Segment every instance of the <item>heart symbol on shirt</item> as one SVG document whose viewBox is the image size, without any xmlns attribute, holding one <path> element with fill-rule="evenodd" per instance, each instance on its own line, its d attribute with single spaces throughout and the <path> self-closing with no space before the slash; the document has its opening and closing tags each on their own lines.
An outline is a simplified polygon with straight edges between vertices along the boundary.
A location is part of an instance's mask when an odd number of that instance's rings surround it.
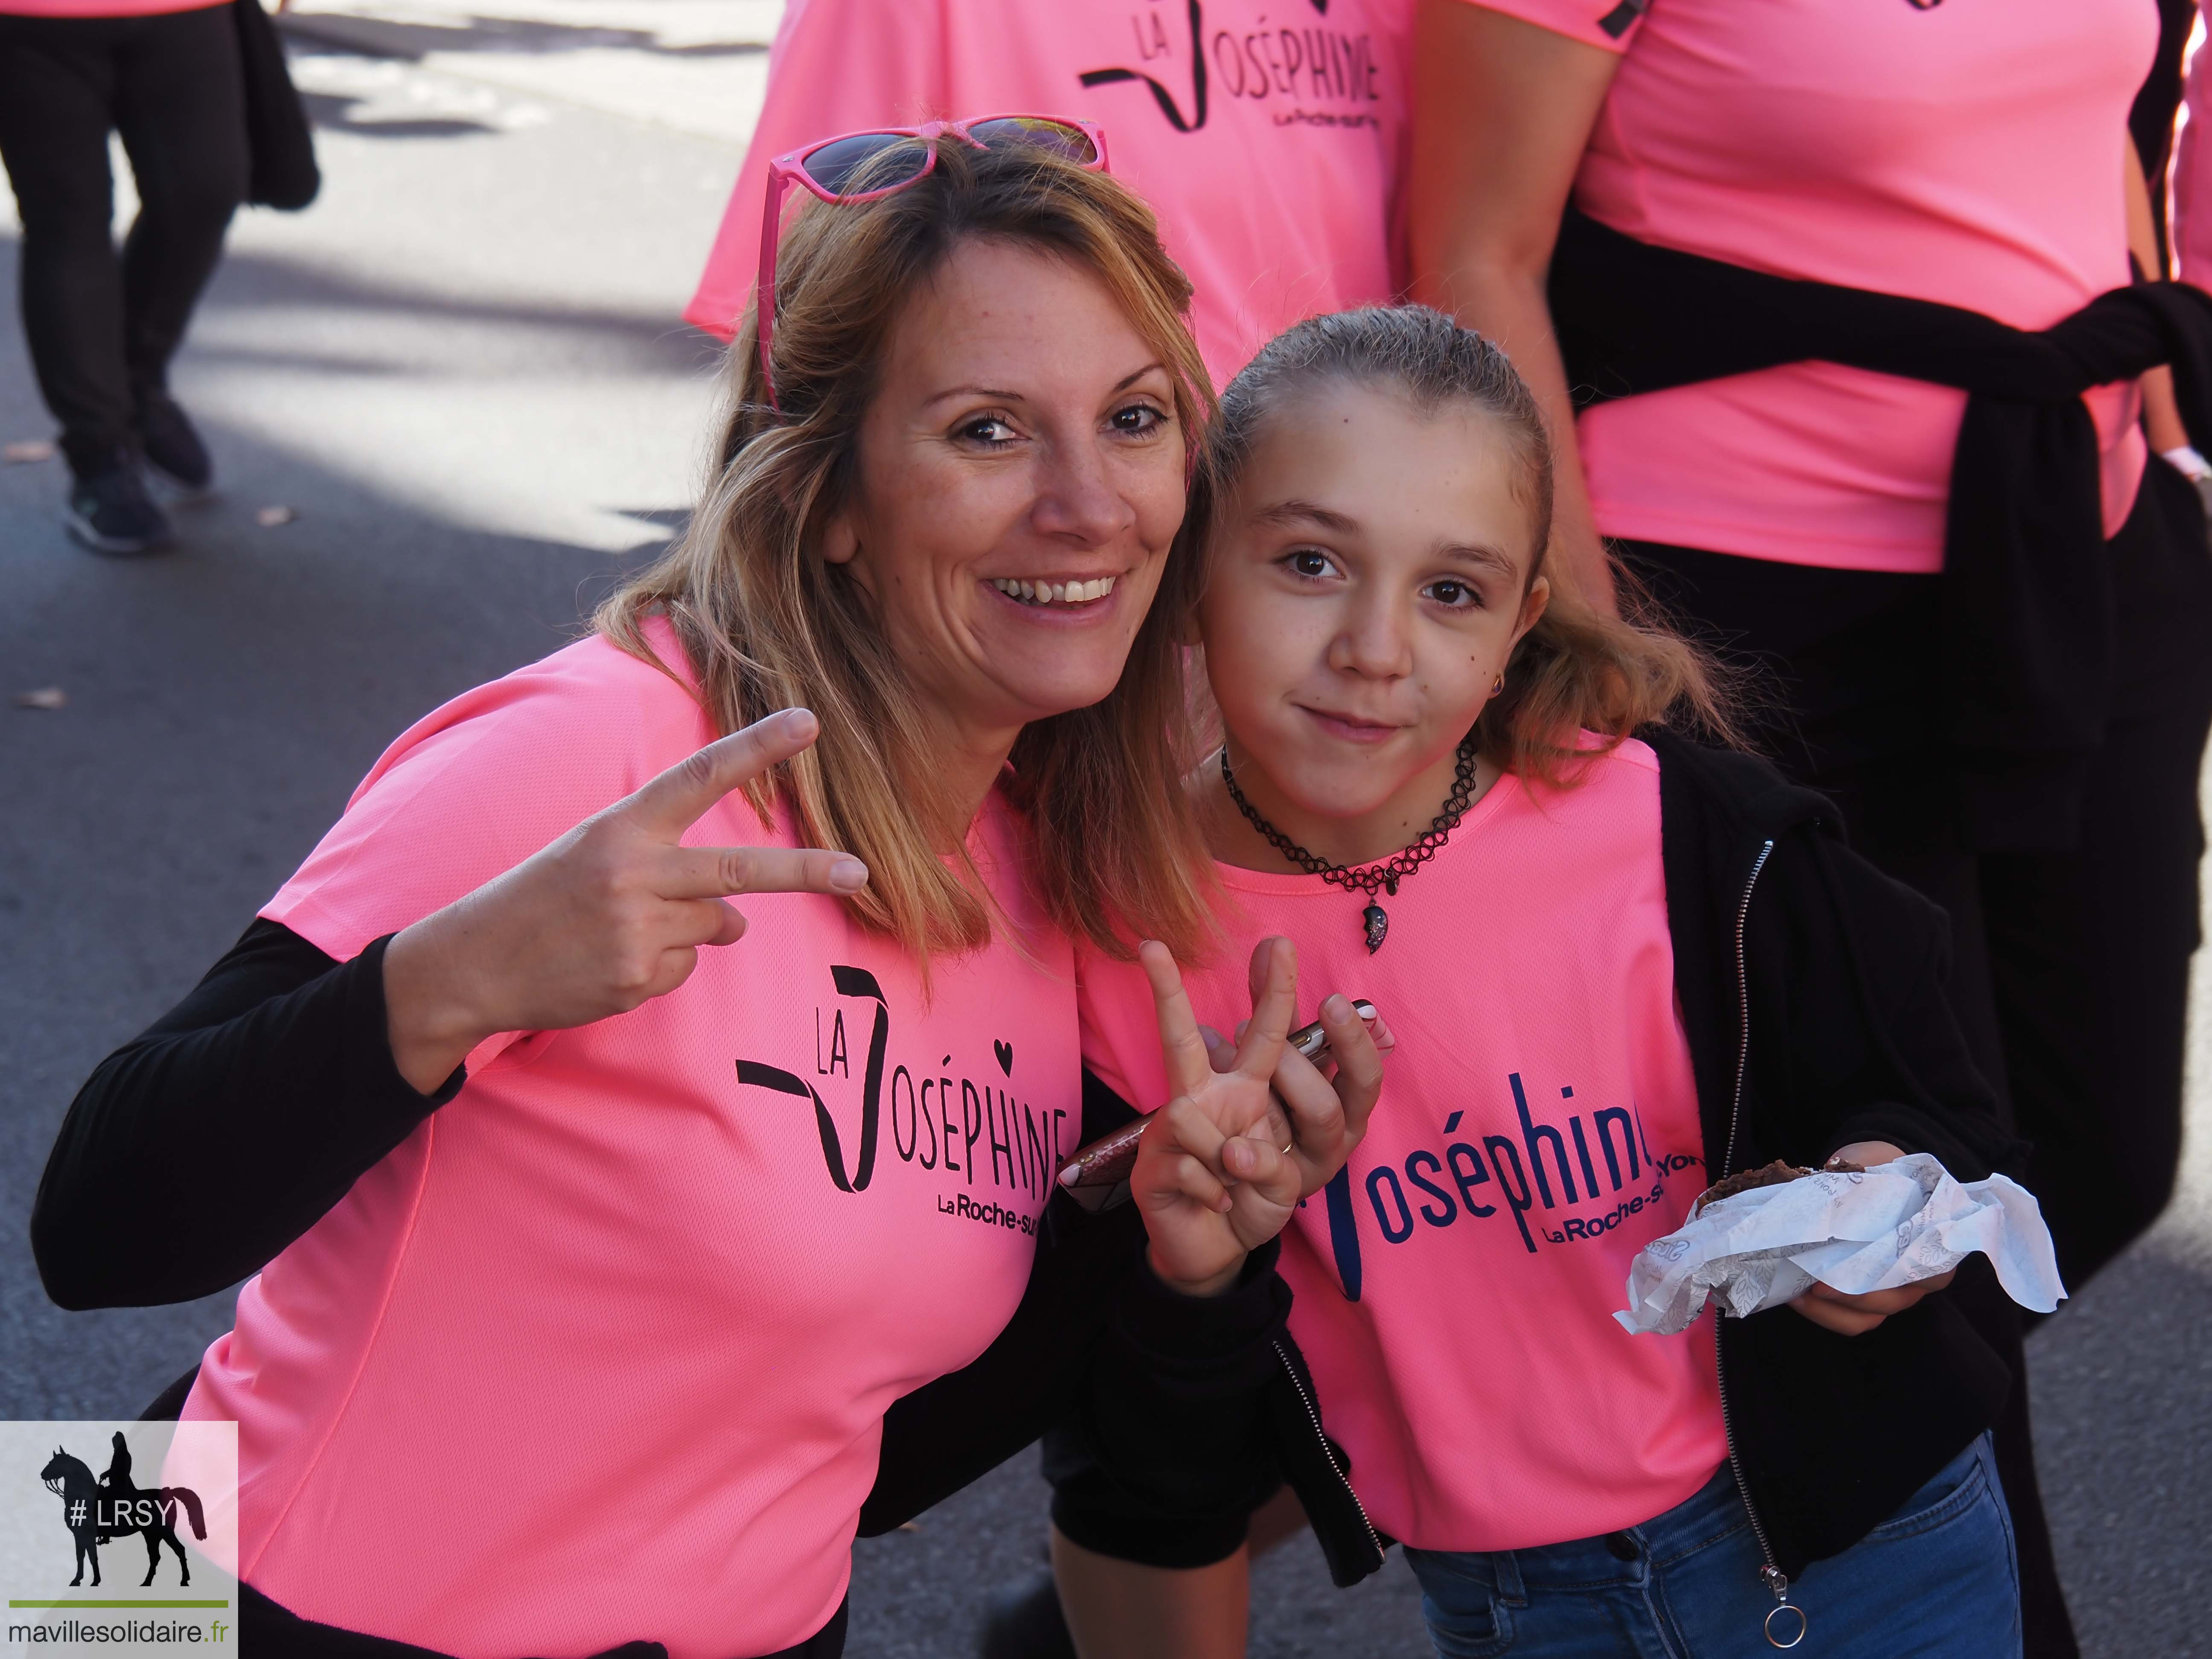
<svg viewBox="0 0 2212 1659">
<path fill-rule="evenodd" d="M 1013 1056 L 1012 1045 L 1005 1041 L 994 1041 L 994 1054 L 1003 1073 L 1011 1078 Z"/>
</svg>

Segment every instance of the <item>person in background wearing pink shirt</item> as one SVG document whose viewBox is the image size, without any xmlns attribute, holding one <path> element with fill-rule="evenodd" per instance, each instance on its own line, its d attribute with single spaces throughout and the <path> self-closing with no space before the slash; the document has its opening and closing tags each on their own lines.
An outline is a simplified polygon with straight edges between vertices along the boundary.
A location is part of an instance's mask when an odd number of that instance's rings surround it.
<svg viewBox="0 0 2212 1659">
<path fill-rule="evenodd" d="M 1132 0 L 1127 5 L 1072 4 L 1064 0 L 790 0 L 771 52 L 765 107 L 687 319 L 726 339 L 750 295 L 760 238 L 765 161 L 820 135 L 969 112 L 1046 110 L 1091 119 L 1111 131 L 1115 173 L 1154 208 L 1167 249 L 1194 284 L 1193 327 L 1215 384 L 1224 383 L 1264 341 L 1304 315 L 1385 300 L 1403 289 L 1395 228 L 1407 118 L 1403 40 L 1407 0 Z"/>
<path fill-rule="evenodd" d="M 237 1420 L 242 1640 L 295 1658 L 665 1652 L 665 1659 L 832 1659 L 842 1648 L 853 1540 L 895 1403 L 985 1351 L 1024 1303 L 1060 1163 L 1085 1134 L 1073 938 L 1125 955 L 1143 935 L 1200 951 L 1207 913 L 1203 849 L 1177 782 L 1188 761 L 1183 641 L 1196 571 L 1178 540 L 1207 381 L 1184 320 L 1190 288 L 1087 131 L 1025 123 L 880 138 L 783 240 L 776 304 L 733 353 L 716 463 L 687 536 L 605 604 L 592 636 L 435 710 L 392 744 L 316 850 L 183 1006 L 101 1065 L 70 1108 L 40 1190 L 32 1240 L 49 1293 L 70 1308 L 181 1299 L 252 1276 L 180 1404 L 184 1419 Z M 1334 1081 L 1283 1049 L 1296 963 L 1271 951 L 1242 1075 L 1221 1085 L 1260 1114 L 1279 1091 L 1299 1127 L 1257 1147 L 1207 1149 L 1214 1168 L 1285 1204 L 1339 1166 L 1374 1103 L 1381 1063 L 1359 1018 L 1338 998 Z M 1038 1351 L 1009 1413 L 1065 1383 Z M 1133 1270 L 1135 1241 L 1109 1229 L 1117 1272 Z"/>
<path fill-rule="evenodd" d="M 167 387 L 167 369 L 219 258 L 228 224 L 247 190 L 249 165 L 241 61 L 232 6 L 222 0 L 0 0 L 0 147 L 23 227 L 20 276 L 23 323 L 41 394 L 62 428 L 60 444 L 73 478 L 65 520 L 70 533 L 86 546 L 111 554 L 143 553 L 171 538 L 169 520 L 148 491 L 143 467 L 185 492 L 204 490 L 213 477 L 207 449 Z M 112 240 L 108 135 L 119 131 L 143 204 L 118 258 Z"/>
<path fill-rule="evenodd" d="M 1607 541 L 1668 612 L 1770 675 L 1777 699 L 1755 734 L 1790 774 L 1837 801 L 1856 848 L 1950 913 L 1959 970 L 1951 988 L 1978 1060 L 2015 1112 L 2068 1284 L 2078 1287 L 2160 1213 L 2178 1170 L 2185 987 L 2197 938 L 2198 773 L 2212 717 L 2212 580 L 2199 502 L 2172 467 L 2147 465 L 2136 380 L 2153 366 L 2206 351 L 2208 307 L 2172 283 L 2131 286 L 2130 256 L 2158 272 L 2148 199 L 2127 123 L 2160 36 L 2154 0 L 1742 4 L 1711 0 L 1423 0 L 1416 17 L 1416 140 L 1408 206 L 1417 293 L 1499 342 L 1544 402 L 1560 455 L 1557 557 L 1586 592 L 1609 595 Z M 2075 1651 L 2036 1491 L 2024 1387 L 1996 1436 L 2021 1541 L 2032 1655 Z M 2008 396 L 2017 432 L 2065 433 L 2063 463 L 1994 438 Z M 2075 362 L 2110 366 L 2070 380 L 2035 332 L 2067 324 Z M 1803 314 L 1796 339 L 1735 349 L 1770 317 Z M 2015 1310 L 1983 1308 L 1993 1341 Z"/>
<path fill-rule="evenodd" d="M 2130 136 L 2148 188 L 2140 208 L 2151 220 L 2148 236 L 2130 216 L 2130 250 L 2139 250 L 2147 243 L 2160 255 L 2155 263 L 2143 265 L 2145 276 L 2179 276 L 2178 203 L 2180 167 L 2176 120 L 2186 100 L 2185 82 L 2189 43 L 2199 22 L 2198 0 L 2157 0 L 2160 23 L 2158 49 L 2148 76 L 2137 94 L 2130 114 Z M 2161 367 L 2143 376 L 2144 428 L 2152 448 L 2197 487 L 2201 497 L 2212 501 L 2212 464 L 2191 444 L 2174 396 L 2171 370 Z M 2130 215 L 2139 210 L 2131 192 Z"/>
<path fill-rule="evenodd" d="M 2182 281 L 2212 292 L 2212 158 L 2206 155 L 2212 136 L 2212 56 L 2200 49 L 2190 61 L 2182 84 L 2182 102 L 2187 114 L 2174 141 L 2171 179 L 2170 240 L 2175 275 Z M 2147 412 L 2153 444 L 2212 501 L 2212 460 L 2193 449 L 2172 406 L 2170 384 L 2161 387 L 2162 398 L 2147 384 Z"/>
<path fill-rule="evenodd" d="M 1215 1534 L 1285 1477 L 1301 1497 L 1340 1585 L 1378 1571 L 1389 1541 L 1405 1546 L 1439 1657 L 1742 1659 L 1792 1646 L 1842 1659 L 2018 1656 L 2022 1634 L 2009 1526 L 1989 1444 L 2007 1370 L 1954 1304 L 1954 1273 L 1862 1297 L 1815 1285 L 1789 1306 L 1656 1336 L 1615 1322 L 1632 1259 L 1681 1224 L 1708 1183 L 1771 1161 L 1875 1166 L 1914 1150 L 1972 1180 L 2019 1157 L 1945 1000 L 1940 911 L 1846 849 L 1828 804 L 1748 754 L 1698 744 L 1672 727 L 1725 721 L 1693 647 L 1584 607 L 1543 574 L 1553 480 L 1544 416 L 1498 349 L 1435 311 L 1407 307 L 1316 318 L 1270 344 L 1226 390 L 1209 441 L 1206 578 L 1198 623 L 1225 744 L 1190 780 L 1224 887 L 1218 960 L 1181 971 L 1154 946 L 1135 964 L 1082 959 L 1085 1063 L 1131 1101 L 1210 1095 L 1200 1023 L 1231 1024 L 1246 1000 L 1240 945 L 1265 933 L 1295 939 L 1302 964 L 1386 1007 L 1398 1038 L 1382 1106 L 1325 1199 L 1282 1211 L 1279 1272 L 1230 1248 L 1224 1221 L 1142 1161 L 1133 1183 L 1151 1236 L 1146 1273 L 1121 1291 L 1083 1419 L 1096 1469 L 1060 1481 L 1054 1520 L 1093 1552 L 1150 1533 Z M 1199 1570 L 1224 1616 L 1204 1638 L 1079 1593 L 1069 1601 L 1085 1659 L 1242 1653 L 1243 1560 Z"/>
<path fill-rule="evenodd" d="M 2184 82 L 2186 117 L 2176 141 L 2172 179 L 2172 243 L 2179 279 L 2212 290 L 2212 56 L 2200 48 L 2188 65 Z"/>
</svg>

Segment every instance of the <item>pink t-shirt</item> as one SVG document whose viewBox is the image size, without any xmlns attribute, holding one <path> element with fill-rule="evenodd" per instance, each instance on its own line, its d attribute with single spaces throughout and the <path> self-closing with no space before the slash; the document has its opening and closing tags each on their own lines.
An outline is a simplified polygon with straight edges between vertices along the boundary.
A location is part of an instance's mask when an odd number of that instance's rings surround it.
<svg viewBox="0 0 2212 1659">
<path fill-rule="evenodd" d="M 225 0 L 0 0 L 0 15 L 70 18 L 107 18 L 143 16 L 207 9 Z"/>
<path fill-rule="evenodd" d="M 223 0 L 0 0 L 0 18 L 155 18 L 171 11 L 204 11 L 223 3 Z"/>
<path fill-rule="evenodd" d="M 1624 58 L 1581 162 L 1574 199 L 1591 216 L 1635 238 L 1774 274 L 1898 294 L 1975 309 L 2019 328 L 2044 329 L 2130 279 L 2122 184 L 2130 105 L 2149 68 L 2159 29 L 2151 0 L 1656 0 L 1616 38 L 1600 21 L 1628 12 L 1612 0 L 1474 0 Z M 1608 403 L 1585 412 L 1577 428 L 1601 532 L 1790 562 L 1903 573 L 1940 570 L 1949 473 L 1966 394 L 1921 381 L 1808 362 Z M 2087 395 L 2105 450 L 2104 507 L 2108 535 L 2130 511 L 2145 455 L 2132 382 Z"/>
<path fill-rule="evenodd" d="M 302 1616 L 477 1659 L 589 1654 L 635 1638 L 665 1643 L 673 1659 L 728 1659 L 793 1645 L 825 1624 L 845 1594 L 857 1511 L 876 1474 L 881 1414 L 897 1397 L 975 1357 L 1002 1328 L 1023 1293 L 1053 1165 L 1079 1139 L 1079 1042 L 1070 945 L 1036 922 L 1006 811 L 994 804 L 972 842 L 999 902 L 1028 938 L 935 964 L 928 1002 L 908 957 L 815 895 L 749 897 L 745 939 L 708 951 L 680 990 L 598 1024 L 485 1044 L 463 1089 L 240 1292 L 234 1329 L 210 1346 L 184 1415 L 239 1420 L 243 1577 Z M 495 877 L 716 735 L 684 685 L 596 638 L 464 696 L 404 733 L 376 765 L 336 826 L 264 911 L 340 959 Z M 793 844 L 733 794 L 698 821 L 686 844 Z"/>
<path fill-rule="evenodd" d="M 1480 800 L 1436 858 L 1389 898 L 1388 942 L 1370 957 L 1358 920 L 1365 901 L 1311 878 L 1221 868 L 1229 895 L 1220 955 L 1185 978 L 1200 1019 L 1226 1031 L 1250 1011 L 1245 966 L 1259 938 L 1286 934 L 1299 949 L 1301 1021 L 1332 991 L 1372 999 L 1396 1036 L 1380 1105 L 1340 1186 L 1304 1204 L 1285 1234 L 1280 1270 L 1295 1293 L 1290 1326 L 1312 1369 L 1329 1433 L 1350 1452 L 1352 1484 L 1376 1525 L 1406 1543 L 1436 1550 L 1513 1550 L 1601 1534 L 1649 1520 L 1695 1492 L 1726 1455 L 1710 1322 L 1675 1337 L 1629 1336 L 1614 1321 L 1635 1252 L 1679 1225 L 1705 1182 L 1694 1079 L 1674 1005 L 1655 757 L 1634 742 L 1593 764 L 1580 787 L 1535 796 L 1509 775 Z M 1085 1062 L 1133 1104 L 1155 1108 L 1167 1091 L 1151 999 L 1139 970 L 1079 955 Z"/>
<path fill-rule="evenodd" d="M 1195 331 L 1211 373 L 1222 384 L 1270 337 L 1309 314 L 1387 301 L 1399 289 L 1395 190 L 1406 135 L 1404 52 L 1410 0 L 1140 0 L 1124 7 L 1043 0 L 791 0 L 772 51 L 766 106 L 687 319 L 727 338 L 754 294 L 768 161 L 813 140 L 865 128 L 997 113 L 1032 112 L 1091 119 L 1106 132 L 1112 171 L 1155 208 L 1166 247 L 1194 283 Z"/>
</svg>

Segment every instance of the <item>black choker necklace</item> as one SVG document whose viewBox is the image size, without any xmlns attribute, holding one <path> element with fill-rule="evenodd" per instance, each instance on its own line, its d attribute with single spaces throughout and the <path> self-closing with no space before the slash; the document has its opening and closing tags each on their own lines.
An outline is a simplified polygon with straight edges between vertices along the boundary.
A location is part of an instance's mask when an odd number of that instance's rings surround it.
<svg viewBox="0 0 2212 1659">
<path fill-rule="evenodd" d="M 1330 863 L 1291 840 L 1253 808 L 1233 775 L 1225 745 L 1220 754 L 1220 769 L 1227 791 L 1244 817 L 1273 848 L 1302 869 L 1348 892 L 1356 888 L 1370 896 L 1361 916 L 1366 945 L 1370 955 L 1380 948 L 1388 934 L 1389 915 L 1374 896 L 1379 889 L 1395 897 L 1400 882 L 1413 873 L 1443 847 L 1468 810 L 1475 781 L 1477 753 L 1472 733 L 1459 745 L 1454 786 L 1442 810 L 1423 836 L 1385 861 L 1352 868 Z"/>
</svg>

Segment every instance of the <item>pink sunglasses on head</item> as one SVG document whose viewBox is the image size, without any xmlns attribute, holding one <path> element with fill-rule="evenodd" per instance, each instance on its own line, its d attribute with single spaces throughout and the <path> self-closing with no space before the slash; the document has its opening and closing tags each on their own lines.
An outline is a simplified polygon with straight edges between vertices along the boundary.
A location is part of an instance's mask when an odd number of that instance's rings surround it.
<svg viewBox="0 0 2212 1659">
<path fill-rule="evenodd" d="M 1053 155 L 1089 171 L 1109 172 L 1104 133 L 1091 123 L 1041 115 L 1006 114 L 927 123 L 919 127 L 872 130 L 829 138 L 777 157 L 770 162 L 757 288 L 756 308 L 759 359 L 771 406 L 779 411 L 770 360 L 782 203 L 794 181 L 823 202 L 835 204 L 872 201 L 895 193 L 928 176 L 936 164 L 938 148 L 930 141 L 948 133 L 978 149 L 1030 148 Z M 872 187 L 855 192 L 846 188 L 868 163 L 900 144 L 912 145 L 911 158 L 873 170 Z"/>
</svg>

